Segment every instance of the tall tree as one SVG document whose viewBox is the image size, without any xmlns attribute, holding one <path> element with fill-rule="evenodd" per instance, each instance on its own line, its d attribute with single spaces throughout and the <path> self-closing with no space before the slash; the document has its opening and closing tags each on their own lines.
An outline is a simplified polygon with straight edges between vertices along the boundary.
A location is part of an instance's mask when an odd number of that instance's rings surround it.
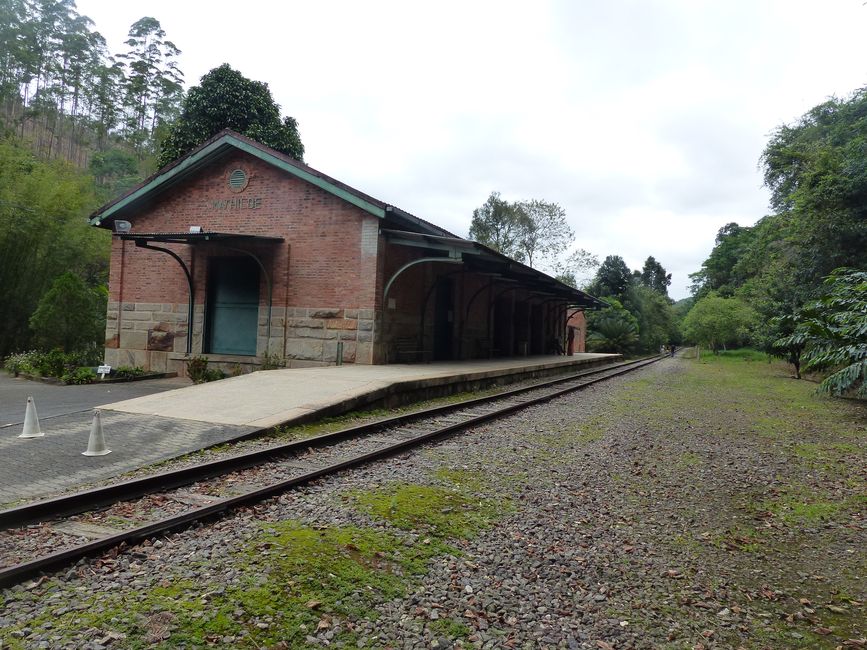
<svg viewBox="0 0 867 650">
<path fill-rule="evenodd" d="M 639 349 L 645 352 L 654 352 L 659 350 L 661 346 L 671 343 L 679 343 L 680 336 L 673 308 L 670 300 L 662 293 L 642 283 L 638 282 L 629 287 L 626 300 L 624 305 L 637 319 L 639 326 Z"/>
<path fill-rule="evenodd" d="M 182 156 L 223 129 L 229 128 L 299 160 L 303 159 L 304 148 L 298 131 L 296 119 L 289 117 L 280 118 L 280 106 L 276 104 L 266 83 L 248 79 L 226 63 L 203 76 L 198 86 L 192 87 L 183 102 L 179 118 L 172 124 L 162 145 L 159 159 L 160 165 L 165 165 Z"/>
<path fill-rule="evenodd" d="M 724 296 L 731 296 L 737 288 L 744 283 L 748 275 L 739 263 L 748 252 L 754 236 L 754 232 L 752 228 L 740 226 L 733 222 L 726 225 L 719 230 L 715 239 L 715 245 L 709 257 L 703 262 L 701 270 L 689 275 L 693 282 L 692 291 L 695 296 L 702 297 L 711 291 L 715 291 Z"/>
<path fill-rule="evenodd" d="M 615 255 L 608 255 L 600 266 L 589 288 L 592 294 L 603 296 L 612 296 L 622 301 L 626 295 L 627 290 L 631 284 L 633 276 L 622 257 Z"/>
<path fill-rule="evenodd" d="M 516 203 L 514 209 L 523 214 L 520 220 L 524 228 L 517 245 L 523 259 L 530 267 L 535 267 L 539 264 L 550 266 L 572 243 L 574 235 L 566 220 L 566 212 L 559 204 L 534 199 Z"/>
<path fill-rule="evenodd" d="M 560 281 L 570 286 L 577 288 L 585 284 L 590 278 L 590 274 L 596 270 L 600 265 L 598 257 L 585 249 L 580 248 L 575 250 L 565 257 L 558 260 L 554 265 L 555 277 Z"/>
<path fill-rule="evenodd" d="M 165 120 L 172 104 L 180 100 L 183 76 L 177 65 L 176 58 L 181 52 L 172 42 L 165 39 L 166 34 L 157 19 L 150 17 L 142 17 L 131 26 L 126 43 L 128 50 L 119 56 L 126 68 L 125 98 L 127 136 L 131 138 L 141 152 L 161 121 Z"/>
<path fill-rule="evenodd" d="M 524 253 L 521 248 L 521 242 L 528 227 L 528 216 L 525 212 L 517 210 L 514 204 L 501 199 L 499 192 L 493 192 L 481 207 L 474 210 L 468 237 L 516 260 L 523 261 Z"/>
<path fill-rule="evenodd" d="M 645 262 L 639 277 L 641 284 L 662 295 L 668 297 L 667 289 L 671 282 L 671 274 L 666 272 L 665 268 L 652 256 L 649 256 Z"/>
</svg>

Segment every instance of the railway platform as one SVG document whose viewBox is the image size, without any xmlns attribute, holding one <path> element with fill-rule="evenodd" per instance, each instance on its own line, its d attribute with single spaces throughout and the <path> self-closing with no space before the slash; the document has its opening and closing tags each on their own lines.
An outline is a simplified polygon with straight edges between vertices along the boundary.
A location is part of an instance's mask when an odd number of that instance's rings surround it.
<svg viewBox="0 0 867 650">
<path fill-rule="evenodd" d="M 573 356 L 545 356 L 421 364 L 396 364 L 380 366 L 354 365 L 263 371 L 210 383 L 190 386 L 101 405 L 103 430 L 111 454 L 89 458 L 81 454 L 87 447 L 93 411 L 71 412 L 42 422 L 43 438 L 18 439 L 19 427 L 0 428 L 0 504 L 18 503 L 78 488 L 213 445 L 228 442 L 278 425 L 295 424 L 361 409 L 396 405 L 588 368 L 617 360 L 619 355 L 581 353 Z M 70 393 L 80 387 L 69 386 Z"/>
</svg>

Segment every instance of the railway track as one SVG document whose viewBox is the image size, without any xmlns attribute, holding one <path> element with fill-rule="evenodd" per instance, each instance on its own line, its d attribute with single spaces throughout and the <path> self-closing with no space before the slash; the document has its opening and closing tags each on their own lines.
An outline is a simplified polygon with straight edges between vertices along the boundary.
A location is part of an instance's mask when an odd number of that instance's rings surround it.
<svg viewBox="0 0 867 650">
<path fill-rule="evenodd" d="M 436 407 L 305 439 L 177 470 L 169 471 L 0 511 L 0 587 L 13 585 L 41 572 L 55 570 L 116 547 L 135 544 L 153 536 L 167 534 L 216 517 L 334 473 L 404 452 L 427 442 L 552 399 L 653 363 L 663 356 L 605 366 L 463 402 Z M 47 547 L 55 552 L 42 554 Z"/>
</svg>

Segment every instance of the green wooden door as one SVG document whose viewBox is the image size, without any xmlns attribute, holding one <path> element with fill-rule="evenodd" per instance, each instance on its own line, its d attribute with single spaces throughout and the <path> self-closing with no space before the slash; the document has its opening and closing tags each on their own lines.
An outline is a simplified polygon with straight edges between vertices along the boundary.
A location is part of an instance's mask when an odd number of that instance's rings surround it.
<svg viewBox="0 0 867 650">
<path fill-rule="evenodd" d="M 217 354 L 247 355 L 256 356 L 259 297 L 259 267 L 251 258 L 229 258 L 212 258 L 209 265 L 207 320 L 207 352 Z"/>
</svg>

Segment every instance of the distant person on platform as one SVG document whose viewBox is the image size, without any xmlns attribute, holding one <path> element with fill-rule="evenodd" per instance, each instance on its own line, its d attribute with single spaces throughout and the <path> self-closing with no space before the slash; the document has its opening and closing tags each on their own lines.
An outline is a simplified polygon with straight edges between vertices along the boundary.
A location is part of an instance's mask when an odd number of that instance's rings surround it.
<svg viewBox="0 0 867 650">
<path fill-rule="evenodd" d="M 675 356 L 676 349 L 676 345 L 672 344 L 671 343 L 670 350 L 670 356 L 673 357 Z"/>
<path fill-rule="evenodd" d="M 574 351 L 575 329 L 574 327 L 568 327 L 567 344 L 567 356 L 573 356 Z"/>
</svg>

